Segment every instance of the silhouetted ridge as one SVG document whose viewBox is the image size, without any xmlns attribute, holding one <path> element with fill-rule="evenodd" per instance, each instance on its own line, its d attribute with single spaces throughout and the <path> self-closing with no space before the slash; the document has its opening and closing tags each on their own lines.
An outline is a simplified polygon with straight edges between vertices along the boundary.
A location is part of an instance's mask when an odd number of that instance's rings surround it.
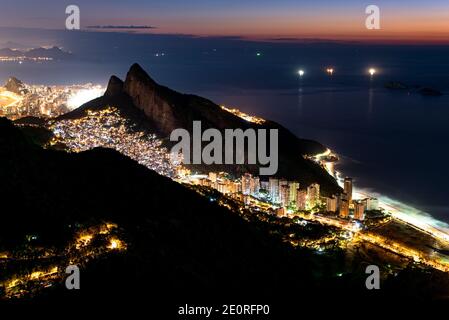
<svg viewBox="0 0 449 320">
<path fill-rule="evenodd" d="M 36 148 L 26 136 L 18 129 L 13 125 L 11 121 L 6 118 L 0 117 L 0 155 L 5 156 L 13 153 L 14 154 L 21 152 L 24 149 L 32 149 Z"/>
<path fill-rule="evenodd" d="M 112 76 L 109 81 L 107 89 L 104 95 L 107 96 L 114 96 L 123 93 L 123 88 L 124 84 L 122 80 L 115 76 Z"/>
<path fill-rule="evenodd" d="M 152 83 L 156 84 L 156 83 L 149 75 L 138 63 L 134 63 L 130 68 L 127 74 L 126 80 L 128 81 L 130 78 L 137 79 L 140 81 L 144 81 L 148 83 Z"/>
</svg>

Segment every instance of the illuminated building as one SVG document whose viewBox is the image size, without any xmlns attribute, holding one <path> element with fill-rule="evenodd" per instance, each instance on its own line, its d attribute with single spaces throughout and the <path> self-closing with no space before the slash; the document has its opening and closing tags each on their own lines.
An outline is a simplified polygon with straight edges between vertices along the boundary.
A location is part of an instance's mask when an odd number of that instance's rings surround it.
<svg viewBox="0 0 449 320">
<path fill-rule="evenodd" d="M 211 181 L 207 180 L 209 179 L 203 178 L 201 178 L 198 180 L 198 184 L 202 186 L 209 187 L 211 186 Z"/>
<path fill-rule="evenodd" d="M 282 207 L 286 207 L 289 205 L 290 199 L 290 190 L 288 185 L 284 185 L 280 186 L 280 202 L 282 206 Z"/>
<path fill-rule="evenodd" d="M 259 177 L 252 177 L 250 180 L 250 194 L 254 195 L 255 194 L 259 193 L 260 187 L 260 181 Z"/>
<path fill-rule="evenodd" d="M 280 209 L 279 207 L 276 211 L 276 215 L 279 217 L 284 217 L 285 215 L 285 210 L 282 206 Z"/>
<path fill-rule="evenodd" d="M 354 219 L 362 221 L 364 219 L 365 205 L 363 202 L 357 202 L 355 203 L 354 212 Z"/>
<path fill-rule="evenodd" d="M 340 200 L 339 209 L 339 216 L 342 218 L 348 218 L 349 214 L 349 202 L 347 198 L 346 197 L 342 197 Z"/>
<path fill-rule="evenodd" d="M 213 182 L 216 182 L 217 180 L 217 173 L 213 172 L 209 172 L 209 180 Z"/>
<path fill-rule="evenodd" d="M 218 182 L 217 186 L 217 190 L 222 193 L 225 194 L 229 193 L 228 185 L 227 184 L 222 182 Z"/>
<path fill-rule="evenodd" d="M 315 184 L 311 184 L 307 189 L 307 205 L 308 209 L 311 209 L 319 205 L 320 201 L 320 188 L 319 184 L 313 183 Z"/>
<path fill-rule="evenodd" d="M 260 189 L 263 189 L 267 191 L 269 190 L 269 182 L 267 181 L 260 181 Z"/>
<path fill-rule="evenodd" d="M 369 211 L 375 210 L 379 210 L 379 202 L 377 198 L 366 198 L 368 199 L 364 199 L 365 207 L 366 210 Z"/>
<path fill-rule="evenodd" d="M 335 196 L 330 197 L 332 198 L 326 198 L 326 210 L 329 212 L 337 212 L 338 206 L 338 198 Z"/>
<path fill-rule="evenodd" d="M 275 178 L 269 178 L 269 190 L 271 198 L 273 203 L 277 203 L 279 200 L 279 180 Z"/>
<path fill-rule="evenodd" d="M 297 193 L 296 202 L 296 206 L 297 210 L 306 210 L 307 198 L 307 192 L 304 190 L 298 190 Z"/>
<path fill-rule="evenodd" d="M 241 187 L 240 189 L 241 185 L 237 182 L 230 182 L 230 192 L 232 193 L 236 193 L 241 192 Z"/>
<path fill-rule="evenodd" d="M 284 179 L 280 179 L 279 182 L 279 187 L 283 186 L 285 186 L 283 185 L 288 186 L 288 181 Z"/>
<path fill-rule="evenodd" d="M 290 182 L 289 185 L 289 196 L 290 202 L 295 202 L 297 197 L 297 193 L 300 186 L 298 182 Z"/>
<path fill-rule="evenodd" d="M 341 199 L 340 201 L 339 212 L 339 216 L 342 218 L 348 218 L 349 216 L 349 204 L 347 200 L 345 199 Z"/>
<path fill-rule="evenodd" d="M 191 174 L 191 171 L 188 169 L 181 167 L 180 167 L 176 169 L 176 175 L 180 177 L 185 177 Z"/>
<path fill-rule="evenodd" d="M 249 195 L 251 192 L 251 188 L 250 190 L 252 177 L 251 174 L 247 173 L 246 173 L 242 176 L 241 180 L 242 188 L 242 193 L 245 195 Z"/>
<path fill-rule="evenodd" d="M 352 202 L 353 184 L 352 178 L 346 177 L 344 181 L 344 191 L 347 197 L 345 198 L 347 199 L 349 204 L 353 203 Z"/>
</svg>

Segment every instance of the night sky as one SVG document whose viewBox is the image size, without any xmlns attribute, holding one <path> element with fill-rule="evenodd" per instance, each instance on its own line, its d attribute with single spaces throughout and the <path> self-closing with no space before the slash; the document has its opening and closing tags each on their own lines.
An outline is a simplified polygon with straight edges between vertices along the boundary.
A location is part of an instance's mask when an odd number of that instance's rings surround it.
<svg viewBox="0 0 449 320">
<path fill-rule="evenodd" d="M 0 27 L 26 27 L 60 29 L 64 28 L 66 5 L 75 4 L 80 7 L 82 28 L 92 25 L 150 25 L 158 28 L 144 32 L 207 35 L 229 35 L 249 37 L 299 37 L 353 40 L 373 40 L 424 41 L 449 42 L 449 2 L 445 0 L 379 0 L 373 1 L 351 0 L 316 0 L 312 1 L 290 0 L 246 0 L 194 0 L 190 1 L 180 0 L 159 1 L 139 0 L 78 0 L 74 1 L 42 0 L 38 2 L 29 0 L 16 0 L 1 4 Z M 370 4 L 377 4 L 381 10 L 381 30 L 377 31 L 365 29 L 365 7 Z"/>
</svg>

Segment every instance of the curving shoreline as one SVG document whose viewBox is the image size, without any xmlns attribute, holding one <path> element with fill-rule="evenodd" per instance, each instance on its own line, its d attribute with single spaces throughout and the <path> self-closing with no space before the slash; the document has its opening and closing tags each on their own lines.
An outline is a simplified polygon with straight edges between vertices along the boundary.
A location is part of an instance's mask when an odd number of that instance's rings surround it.
<svg viewBox="0 0 449 320">
<path fill-rule="evenodd" d="M 442 221 L 435 219 L 429 214 L 419 210 L 383 195 L 376 193 L 369 193 L 354 186 L 354 199 L 361 199 L 369 197 L 374 197 L 379 199 L 379 207 L 391 215 L 395 219 L 431 236 L 438 240 L 449 244 L 449 225 Z M 318 154 L 313 157 L 315 161 L 325 168 L 330 175 L 333 176 L 339 185 L 343 187 L 343 174 L 333 168 L 337 162 L 339 158 L 337 154 L 328 148 L 325 153 Z M 327 161 L 331 157 L 333 161 Z"/>
</svg>

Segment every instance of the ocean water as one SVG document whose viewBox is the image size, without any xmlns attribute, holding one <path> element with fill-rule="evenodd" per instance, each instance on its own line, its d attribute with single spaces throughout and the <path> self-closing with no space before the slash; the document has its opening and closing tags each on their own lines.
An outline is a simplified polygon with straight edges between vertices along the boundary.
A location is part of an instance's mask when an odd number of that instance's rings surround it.
<svg viewBox="0 0 449 320">
<path fill-rule="evenodd" d="M 179 91 L 198 94 L 224 105 L 236 107 L 246 112 L 277 121 L 299 136 L 319 141 L 340 155 L 341 160 L 337 168 L 346 175 L 353 177 L 358 188 L 371 190 L 426 212 L 439 219 L 449 222 L 449 171 L 447 167 L 449 128 L 449 46 L 391 46 L 314 42 L 295 43 L 273 42 L 253 42 L 236 38 L 201 38 L 186 36 L 165 36 L 128 34 L 18 30 L 0 29 L 0 43 L 13 40 L 7 37 L 14 33 L 14 41 L 44 45 L 59 45 L 74 53 L 74 60 L 45 63 L 0 63 L 0 82 L 12 74 L 29 83 L 64 84 L 91 82 L 105 85 L 110 75 L 115 74 L 123 78 L 132 63 L 139 62 L 156 81 Z M 401 81 L 407 84 L 435 87 L 446 94 L 440 97 L 426 97 L 406 91 L 394 91 L 383 88 L 386 81 Z M 334 76 L 329 76 L 324 71 L 329 65 L 335 69 Z M 370 77 L 367 71 L 371 66 L 377 70 L 375 77 Z M 305 72 L 301 80 L 296 72 L 302 68 Z"/>
<path fill-rule="evenodd" d="M 255 92 L 223 97 L 221 99 L 233 105 L 243 104 L 246 112 L 254 112 L 253 106 L 257 106 L 257 114 L 271 118 L 283 124 L 299 136 L 316 139 L 340 155 L 340 161 L 336 168 L 346 175 L 354 177 L 357 187 L 387 196 L 429 213 L 445 221 L 449 220 L 448 180 L 449 176 L 446 165 L 449 130 L 449 97 L 431 98 L 390 91 L 379 88 L 364 89 L 358 88 L 347 88 L 343 89 L 319 87 L 304 88 L 300 94 L 294 91 L 278 92 Z M 216 94 L 216 99 L 220 100 L 220 94 Z"/>
</svg>

